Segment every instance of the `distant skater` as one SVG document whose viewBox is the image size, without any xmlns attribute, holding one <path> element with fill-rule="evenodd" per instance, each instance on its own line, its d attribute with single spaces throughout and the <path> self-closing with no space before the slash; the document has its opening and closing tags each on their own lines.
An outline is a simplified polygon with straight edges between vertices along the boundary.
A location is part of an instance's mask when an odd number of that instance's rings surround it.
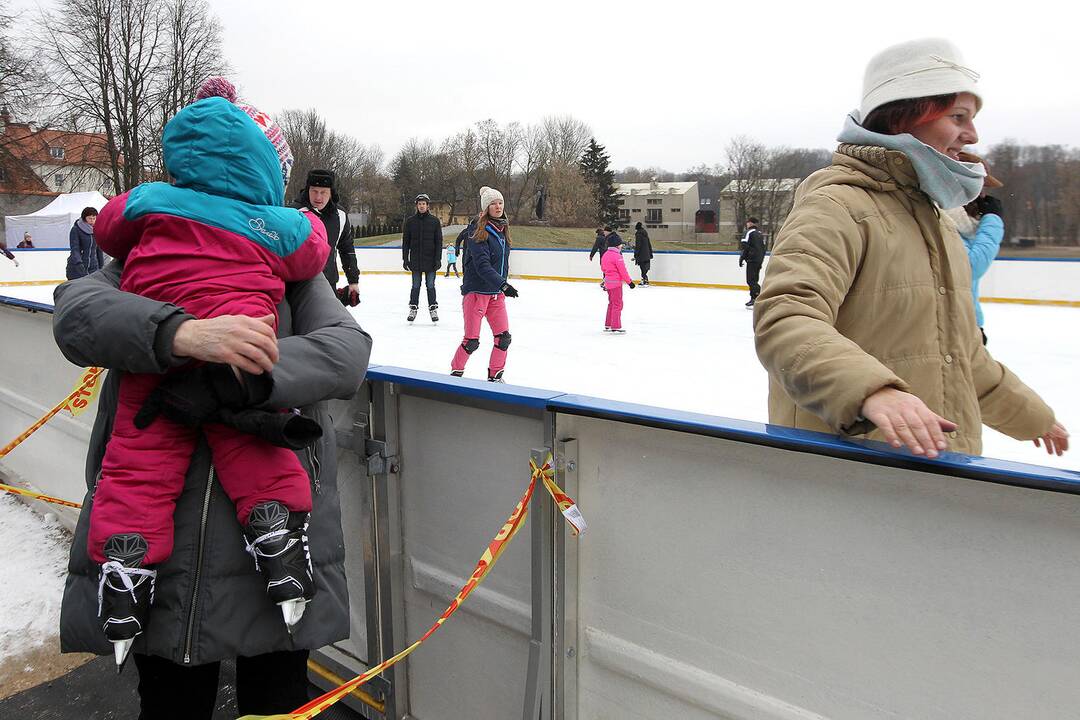
<svg viewBox="0 0 1080 720">
<path fill-rule="evenodd" d="M 629 274 L 622 256 L 622 238 L 609 227 L 604 229 L 607 240 L 608 248 L 601 257 L 601 267 L 604 273 L 604 286 L 608 296 L 608 305 L 604 331 L 619 334 L 626 333 L 622 326 L 621 317 L 623 306 L 623 286 L 625 282 L 632 290 L 636 286 Z"/>
</svg>

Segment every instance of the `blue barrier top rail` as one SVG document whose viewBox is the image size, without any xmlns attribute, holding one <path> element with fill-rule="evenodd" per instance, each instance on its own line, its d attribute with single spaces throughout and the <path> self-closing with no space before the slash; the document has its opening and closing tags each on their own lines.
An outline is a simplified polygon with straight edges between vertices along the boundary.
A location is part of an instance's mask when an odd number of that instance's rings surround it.
<svg viewBox="0 0 1080 720">
<path fill-rule="evenodd" d="M 483 400 L 536 410 L 598 418 L 702 435 L 879 465 L 889 466 L 1033 489 L 1080 495 L 1080 472 L 948 452 L 935 461 L 894 450 L 884 443 L 857 439 L 846 439 L 833 435 L 780 426 L 539 389 L 452 377 L 442 374 L 391 366 L 373 365 L 368 368 L 367 377 L 371 381 L 395 383 L 404 387 L 414 387 L 460 397 Z M 51 313 L 53 306 L 0 295 L 0 305 Z"/>
</svg>

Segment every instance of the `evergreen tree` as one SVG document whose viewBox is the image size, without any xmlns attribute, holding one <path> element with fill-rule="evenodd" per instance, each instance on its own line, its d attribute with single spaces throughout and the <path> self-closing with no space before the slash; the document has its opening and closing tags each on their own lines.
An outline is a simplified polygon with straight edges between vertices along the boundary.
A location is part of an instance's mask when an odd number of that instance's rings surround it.
<svg viewBox="0 0 1080 720">
<path fill-rule="evenodd" d="M 589 145 L 579 161 L 580 171 L 587 185 L 594 195 L 597 221 L 604 225 L 615 225 L 618 220 L 618 211 L 617 196 L 615 190 L 614 172 L 610 167 L 610 158 L 605 152 L 604 146 L 598 144 L 594 138 L 590 138 Z"/>
</svg>

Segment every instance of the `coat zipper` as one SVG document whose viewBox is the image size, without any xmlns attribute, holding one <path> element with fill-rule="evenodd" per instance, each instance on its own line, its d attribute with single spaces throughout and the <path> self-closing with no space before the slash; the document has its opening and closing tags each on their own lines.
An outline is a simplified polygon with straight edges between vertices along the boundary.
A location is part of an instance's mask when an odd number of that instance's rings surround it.
<svg viewBox="0 0 1080 720">
<path fill-rule="evenodd" d="M 205 539 L 212 488 L 215 475 L 214 467 L 211 463 L 209 471 L 206 487 L 201 518 L 194 580 L 189 611 L 184 651 L 184 665 L 191 663 L 191 648 L 193 636 L 193 632 L 203 559 Z"/>
<path fill-rule="evenodd" d="M 320 494 L 321 489 L 320 480 L 320 474 L 321 464 L 314 446 L 308 446 L 307 451 L 309 462 L 312 472 L 313 487 L 315 494 Z"/>
</svg>

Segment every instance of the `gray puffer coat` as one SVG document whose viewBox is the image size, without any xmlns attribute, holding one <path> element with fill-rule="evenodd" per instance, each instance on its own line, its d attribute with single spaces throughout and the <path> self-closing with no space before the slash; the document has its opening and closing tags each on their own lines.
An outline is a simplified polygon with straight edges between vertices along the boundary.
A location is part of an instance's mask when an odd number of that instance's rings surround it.
<svg viewBox="0 0 1080 720">
<path fill-rule="evenodd" d="M 320 275 L 309 281 L 287 285 L 285 298 L 279 307 L 279 361 L 274 370 L 274 389 L 264 408 L 297 407 L 320 422 L 324 433 L 317 446 L 297 453 L 312 479 L 314 506 L 308 531 L 317 591 L 292 635 L 286 629 L 279 610 L 266 596 L 263 580 L 246 551 L 233 505 L 212 473 L 210 453 L 204 440 L 195 450 L 175 512 L 175 546 L 172 556 L 159 567 L 155 597 L 147 630 L 135 640 L 134 651 L 193 665 L 284 650 L 318 648 L 349 636 L 349 604 L 336 474 L 336 440 L 325 400 L 351 397 L 363 381 L 372 341 L 345 310 Z M 177 326 L 191 317 L 175 306 L 119 291 L 121 266 L 115 261 L 99 273 L 59 286 L 55 292 L 54 334 L 64 356 L 78 365 L 110 368 L 100 395 L 87 458 L 87 493 L 72 546 L 61 614 L 61 651 L 112 654 L 97 616 L 98 568 L 87 556 L 86 541 L 94 490 L 115 413 L 120 372 L 161 373 L 186 361 L 170 353 Z"/>
</svg>

